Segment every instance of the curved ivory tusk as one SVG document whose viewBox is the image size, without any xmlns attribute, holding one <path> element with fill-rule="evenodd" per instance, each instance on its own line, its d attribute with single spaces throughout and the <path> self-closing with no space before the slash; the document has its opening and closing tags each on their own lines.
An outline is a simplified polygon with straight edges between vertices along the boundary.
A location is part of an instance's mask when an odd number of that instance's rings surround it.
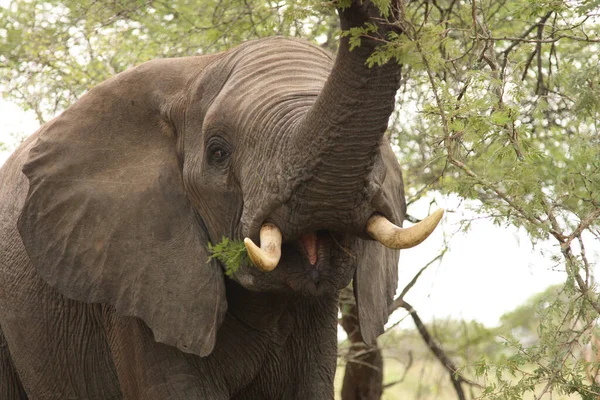
<svg viewBox="0 0 600 400">
<path fill-rule="evenodd" d="M 256 266 L 261 270 L 267 272 L 272 271 L 278 265 L 281 255 L 281 251 L 282 235 L 280 230 L 273 223 L 264 223 L 261 228 L 260 233 L 260 241 L 261 247 L 256 246 L 250 238 L 245 238 L 244 243 L 250 258 L 254 264 Z"/>
<path fill-rule="evenodd" d="M 382 215 L 372 215 L 367 222 L 366 231 L 372 238 L 378 241 L 385 246 L 392 249 L 405 249 L 413 247 L 424 241 L 434 230 L 444 214 L 444 209 L 439 209 L 420 222 L 409 228 L 401 228 L 395 225 Z"/>
</svg>

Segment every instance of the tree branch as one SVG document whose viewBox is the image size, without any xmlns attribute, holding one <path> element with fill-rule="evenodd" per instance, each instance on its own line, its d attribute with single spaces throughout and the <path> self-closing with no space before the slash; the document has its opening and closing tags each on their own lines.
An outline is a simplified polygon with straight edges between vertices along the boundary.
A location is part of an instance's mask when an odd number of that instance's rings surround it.
<svg viewBox="0 0 600 400">
<path fill-rule="evenodd" d="M 400 295 L 396 298 L 392 304 L 389 309 L 389 313 L 390 315 L 397 309 L 402 307 L 404 297 L 409 290 L 414 286 L 421 275 L 425 270 L 435 262 L 441 260 L 447 251 L 449 249 L 444 248 L 441 253 L 431 260 L 423 267 L 419 271 L 413 278 L 405 287 L 402 291 Z"/>
<path fill-rule="evenodd" d="M 464 383 L 481 388 L 479 384 L 464 377 L 458 370 L 458 369 L 442 349 L 438 346 L 425 326 L 414 308 L 410 304 L 399 298 L 394 301 L 394 303 L 398 302 L 399 306 L 403 308 L 409 312 L 422 338 L 434 355 L 440 362 L 448 372 L 453 386 L 457 394 L 459 400 L 466 400 L 465 394 L 461 384 Z"/>
</svg>

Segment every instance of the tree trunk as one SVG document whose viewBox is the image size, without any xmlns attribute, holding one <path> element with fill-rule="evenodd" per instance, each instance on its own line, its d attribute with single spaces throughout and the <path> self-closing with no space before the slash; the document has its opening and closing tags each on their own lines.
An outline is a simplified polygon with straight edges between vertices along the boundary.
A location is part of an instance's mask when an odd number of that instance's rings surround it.
<svg viewBox="0 0 600 400">
<path fill-rule="evenodd" d="M 341 393 L 342 400 L 377 400 L 381 398 L 383 391 L 383 361 L 380 349 L 376 346 L 368 346 L 363 343 L 359 328 L 358 319 L 357 308 L 355 304 L 342 304 L 342 319 L 341 324 L 348 336 L 351 343 L 351 347 L 348 353 L 342 390 Z"/>
</svg>

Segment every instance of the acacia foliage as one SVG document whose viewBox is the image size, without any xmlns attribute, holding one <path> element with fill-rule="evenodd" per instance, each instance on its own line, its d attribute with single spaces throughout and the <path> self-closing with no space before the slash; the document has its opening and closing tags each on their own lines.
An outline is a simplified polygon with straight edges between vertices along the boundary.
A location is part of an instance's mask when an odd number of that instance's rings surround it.
<svg viewBox="0 0 600 400">
<path fill-rule="evenodd" d="M 548 258 L 548 265 L 565 269 L 565 284 L 556 298 L 539 308 L 538 340 L 532 345 L 510 338 L 506 342 L 514 353 L 493 362 L 483 357 L 473 372 L 483 380 L 482 398 L 521 399 L 527 393 L 539 398 L 548 393 L 576 393 L 583 398 L 596 398 L 599 394 L 597 383 L 584 378 L 587 366 L 576 350 L 591 340 L 599 312 L 598 289 L 593 279 L 593 263 L 586 255 L 586 244 L 598 240 L 600 224 L 600 137 L 598 133 L 600 60 L 597 53 L 600 40 L 598 20 L 600 1 L 544 1 L 473 0 L 468 2 L 448 1 L 411 1 L 402 10 L 404 35 L 384 41 L 384 48 L 373 56 L 374 64 L 395 58 L 406 65 L 404 84 L 392 134 L 409 172 L 407 176 L 411 192 L 417 197 L 433 188 L 474 200 L 480 214 L 489 216 L 496 224 L 511 225 L 526 229 L 532 241 L 552 239 L 560 251 Z"/>
<path fill-rule="evenodd" d="M 399 22 L 404 34 L 376 38 L 383 45 L 373 55 L 369 63 L 402 62 L 403 82 L 389 135 L 403 163 L 411 202 L 432 190 L 456 194 L 475 203 L 478 212 L 499 224 L 525 228 L 533 241 L 552 239 L 560 251 L 548 257 L 548 265 L 565 269 L 565 284 L 558 297 L 539 308 L 539 339 L 531 347 L 517 338 L 507 341 L 514 352 L 500 361 L 484 357 L 465 371 L 478 375 L 482 386 L 472 396 L 508 399 L 533 394 L 578 392 L 582 398 L 598 396 L 598 385 L 585 378 L 585 366 L 573 350 L 591 339 L 600 309 L 597 287 L 593 279 L 593 262 L 586 253 L 586 245 L 600 236 L 600 95 L 599 24 L 600 0 L 420 0 L 400 3 Z M 0 85 L 8 98 L 35 112 L 41 123 L 63 109 L 97 83 L 136 64 L 153 58 L 205 54 L 226 49 L 244 40 L 271 35 L 301 36 L 334 50 L 339 31 L 333 8 L 345 3 L 310 0 L 168 0 L 13 0 L 7 8 L 0 9 Z M 352 44 L 359 44 L 361 36 L 374 34 L 368 27 L 350 32 Z M 391 1 L 377 0 L 385 8 Z"/>
<path fill-rule="evenodd" d="M 310 39 L 320 36 L 327 42 L 329 28 L 336 20 L 333 14 L 320 12 L 323 7 L 309 7 L 308 1 L 197 0 L 120 0 L 108 1 L 86 0 L 14 0 L 5 8 L 0 7 L 0 80 L 7 96 L 25 108 L 35 111 L 38 121 L 43 122 L 65 108 L 96 84 L 128 68 L 150 59 L 214 53 L 230 48 L 245 40 L 274 35 L 302 36 Z"/>
<path fill-rule="evenodd" d="M 565 267 L 565 285 L 556 298 L 539 308 L 538 340 L 532 346 L 511 338 L 506 342 L 514 352 L 507 357 L 493 362 L 483 357 L 474 372 L 484 384 L 480 397 L 502 399 L 521 399 L 527 392 L 539 398 L 547 393 L 576 393 L 583 398 L 595 398 L 599 394 L 597 383 L 583 378 L 586 367 L 576 349 L 590 340 L 599 312 L 598 289 L 593 280 L 593 263 L 588 260 L 585 245 L 599 238 L 600 218 L 600 137 L 598 133 L 600 62 L 598 56 L 598 1 L 473 1 L 469 3 L 450 1 L 410 2 L 403 11 L 404 35 L 388 40 L 381 52 L 372 57 L 375 63 L 395 58 L 407 65 L 401 100 L 405 107 L 398 109 L 393 136 L 409 169 L 409 186 L 417 196 L 433 187 L 476 201 L 479 213 L 487 215 L 499 224 L 508 224 L 526 229 L 532 241 L 552 239 L 561 251 L 548 259 L 548 266 Z M 408 110 L 415 110 L 421 118 L 407 118 Z"/>
</svg>

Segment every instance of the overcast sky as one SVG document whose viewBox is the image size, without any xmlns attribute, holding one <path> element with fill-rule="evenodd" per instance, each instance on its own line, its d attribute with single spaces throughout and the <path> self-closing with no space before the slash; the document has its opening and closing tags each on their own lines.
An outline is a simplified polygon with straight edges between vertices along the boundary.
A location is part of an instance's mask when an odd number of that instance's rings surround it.
<svg viewBox="0 0 600 400">
<path fill-rule="evenodd" d="M 478 218 L 477 214 L 468 208 L 477 208 L 477 203 L 466 204 L 455 198 L 439 197 L 438 205 L 448 210 L 440 227 L 420 246 L 402 252 L 400 262 L 400 290 L 408 283 L 420 268 L 437 255 L 444 244 L 445 236 L 450 248 L 441 262 L 431 266 L 409 293 L 406 298 L 426 321 L 448 317 L 474 319 L 491 326 L 496 325 L 500 316 L 524 302 L 527 298 L 552 284 L 562 282 L 565 277 L 564 270 L 552 270 L 549 252 L 557 253 L 559 249 L 550 242 L 540 243 L 536 248 L 532 248 L 526 233 L 511 226 L 503 227 L 494 226 L 488 219 L 475 219 L 468 232 L 455 233 L 459 228 L 459 222 L 466 218 Z M 10 151 L 0 151 L 0 164 L 4 163 L 17 144 L 18 138 L 33 133 L 38 126 L 32 113 L 27 113 L 11 102 L 0 99 L 0 143 L 6 144 Z M 600 243 L 590 239 L 587 249 L 589 260 L 597 266 L 600 256 Z M 430 197 L 411 207 L 409 212 L 416 217 L 422 218 L 427 215 Z M 392 320 L 400 319 L 406 314 L 399 310 Z M 406 319 L 405 326 L 412 326 L 410 319 Z M 546 256 L 541 256 L 540 251 L 546 252 Z"/>
</svg>

